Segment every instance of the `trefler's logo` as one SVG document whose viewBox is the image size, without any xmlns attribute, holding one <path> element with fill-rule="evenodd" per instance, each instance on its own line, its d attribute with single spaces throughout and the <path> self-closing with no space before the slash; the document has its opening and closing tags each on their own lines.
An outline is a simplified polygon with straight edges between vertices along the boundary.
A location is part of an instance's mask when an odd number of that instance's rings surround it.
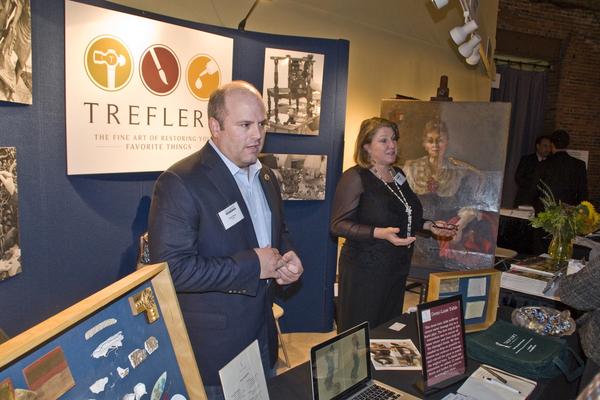
<svg viewBox="0 0 600 400">
<path fill-rule="evenodd" d="M 219 67 L 216 61 L 208 55 L 196 55 L 189 63 L 187 69 L 187 82 L 188 88 L 194 97 L 202 101 L 207 101 L 214 90 L 216 90 L 220 85 L 221 75 Z"/>
<path fill-rule="evenodd" d="M 85 52 L 85 67 L 87 75 L 94 84 L 100 88 L 107 91 L 116 91 L 122 88 L 128 84 L 132 76 L 134 68 L 131 53 L 125 44 L 119 39 L 113 36 L 105 35 L 93 39 L 88 46 Z"/>
<path fill-rule="evenodd" d="M 110 103 L 95 99 L 82 102 L 89 124 L 99 123 L 108 126 L 126 125 L 131 126 L 160 126 L 166 128 L 188 128 L 204 127 L 203 119 L 204 113 L 200 109 L 184 107 L 163 102 L 155 104 L 142 96 L 134 98 L 128 97 L 115 97 Z M 116 37 L 108 35 L 101 35 L 90 41 L 85 53 L 85 66 L 88 77 L 100 89 L 111 92 L 121 90 L 130 82 L 134 68 L 133 55 L 123 41 Z M 174 51 L 165 45 L 155 43 L 145 49 L 136 60 L 138 67 L 140 80 L 146 90 L 156 96 L 166 97 L 175 92 L 181 79 L 182 73 L 179 60 Z M 215 59 L 208 54 L 199 54 L 192 57 L 188 63 L 185 78 L 186 86 L 193 97 L 202 102 L 208 101 L 209 97 L 221 85 L 221 70 Z"/>
<path fill-rule="evenodd" d="M 142 55 L 140 63 L 140 77 L 145 87 L 151 92 L 156 95 L 162 96 L 167 95 L 174 91 L 178 85 L 181 73 L 178 59 L 172 50 L 165 45 L 156 44 L 148 48 Z"/>
</svg>

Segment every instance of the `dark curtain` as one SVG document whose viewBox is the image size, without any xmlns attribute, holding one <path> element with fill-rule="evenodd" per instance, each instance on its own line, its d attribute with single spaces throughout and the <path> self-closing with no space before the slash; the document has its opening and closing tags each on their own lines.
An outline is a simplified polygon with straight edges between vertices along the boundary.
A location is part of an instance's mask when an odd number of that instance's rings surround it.
<svg viewBox="0 0 600 400">
<path fill-rule="evenodd" d="M 535 151 L 535 138 L 543 133 L 544 108 L 547 91 L 547 71 L 526 71 L 513 68 L 508 65 L 499 65 L 496 72 L 501 76 L 499 89 L 492 89 L 491 101 L 509 102 L 512 104 L 510 126 L 502 196 L 502 207 L 512 208 L 516 190 L 516 185 L 514 177 L 520 158 Z"/>
</svg>

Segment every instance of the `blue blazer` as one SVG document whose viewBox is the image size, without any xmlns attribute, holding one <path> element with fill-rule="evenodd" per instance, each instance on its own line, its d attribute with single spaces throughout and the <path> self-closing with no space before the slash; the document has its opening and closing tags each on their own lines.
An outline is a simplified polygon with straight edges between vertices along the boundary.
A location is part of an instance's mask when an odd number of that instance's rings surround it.
<svg viewBox="0 0 600 400">
<path fill-rule="evenodd" d="M 152 262 L 167 261 L 169 266 L 186 326 L 204 384 L 209 385 L 220 385 L 218 371 L 257 338 L 261 347 L 269 346 L 269 366 L 274 366 L 277 356 L 277 336 L 272 311 L 274 281 L 259 280 L 260 266 L 258 257 L 254 250 L 258 244 L 249 213 L 235 180 L 215 150 L 207 143 L 202 149 L 178 162 L 160 175 L 155 185 L 149 217 L 149 249 Z M 292 248 L 287 229 L 284 222 L 280 189 L 275 175 L 265 166 L 258 175 L 272 214 L 272 246 L 283 254 Z M 243 220 L 226 230 L 217 213 L 234 203 L 238 204 L 244 216 Z"/>
</svg>

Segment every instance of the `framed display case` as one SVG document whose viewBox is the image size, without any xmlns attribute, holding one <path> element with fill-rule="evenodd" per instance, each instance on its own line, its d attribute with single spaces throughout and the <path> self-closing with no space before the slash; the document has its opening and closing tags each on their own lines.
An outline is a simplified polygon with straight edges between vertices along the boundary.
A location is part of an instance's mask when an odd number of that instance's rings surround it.
<svg viewBox="0 0 600 400">
<path fill-rule="evenodd" d="M 207 399 L 166 263 L 144 267 L 0 345 L 0 399 L 64 399 L 99 398 L 137 399 L 146 394 L 151 399 L 169 398 L 173 400 Z"/>
<path fill-rule="evenodd" d="M 486 329 L 496 321 L 500 286 L 501 272 L 494 269 L 484 269 L 486 270 L 466 271 L 438 272 L 430 274 L 427 295 L 427 302 L 456 295 L 462 295 L 462 302 L 465 325 L 465 329 L 467 333 Z"/>
</svg>

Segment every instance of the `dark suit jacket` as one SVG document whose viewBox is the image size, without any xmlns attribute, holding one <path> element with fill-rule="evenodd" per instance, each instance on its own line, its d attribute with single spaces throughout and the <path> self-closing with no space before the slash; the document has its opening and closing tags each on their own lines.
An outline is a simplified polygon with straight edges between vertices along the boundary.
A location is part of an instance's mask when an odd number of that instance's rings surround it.
<svg viewBox="0 0 600 400">
<path fill-rule="evenodd" d="M 515 178 L 518 188 L 515 198 L 514 205 L 516 207 L 520 205 L 533 205 L 535 197 L 537 192 L 536 187 L 536 170 L 540 162 L 537 157 L 536 153 L 526 155 L 521 158 L 515 173 Z"/>
<path fill-rule="evenodd" d="M 540 164 L 538 175 L 539 179 L 547 184 L 550 188 L 556 199 L 568 204 L 577 205 L 582 201 L 588 199 L 587 178 L 586 166 L 584 162 L 573 157 L 564 151 L 558 151 Z M 541 202 L 536 205 L 536 211 L 541 210 Z"/>
<path fill-rule="evenodd" d="M 243 198 L 232 175 L 213 148 L 207 143 L 201 150 L 176 163 L 159 177 L 155 185 L 149 217 L 149 249 L 152 262 L 167 261 L 171 272 L 188 332 L 204 385 L 220 385 L 218 371 L 257 338 L 260 346 L 269 348 L 269 366 L 273 365 L 277 356 L 277 338 L 272 311 L 273 287 L 277 283 L 260 279 L 260 266 L 258 257 L 254 250 L 258 244 L 249 213 Z M 272 247 L 279 249 L 282 255 L 292 248 L 283 219 L 281 195 L 277 180 L 270 169 L 264 167 L 258 175 L 272 214 Z M 244 216 L 243 220 L 226 230 L 217 213 L 234 203 L 238 204 Z"/>
</svg>

